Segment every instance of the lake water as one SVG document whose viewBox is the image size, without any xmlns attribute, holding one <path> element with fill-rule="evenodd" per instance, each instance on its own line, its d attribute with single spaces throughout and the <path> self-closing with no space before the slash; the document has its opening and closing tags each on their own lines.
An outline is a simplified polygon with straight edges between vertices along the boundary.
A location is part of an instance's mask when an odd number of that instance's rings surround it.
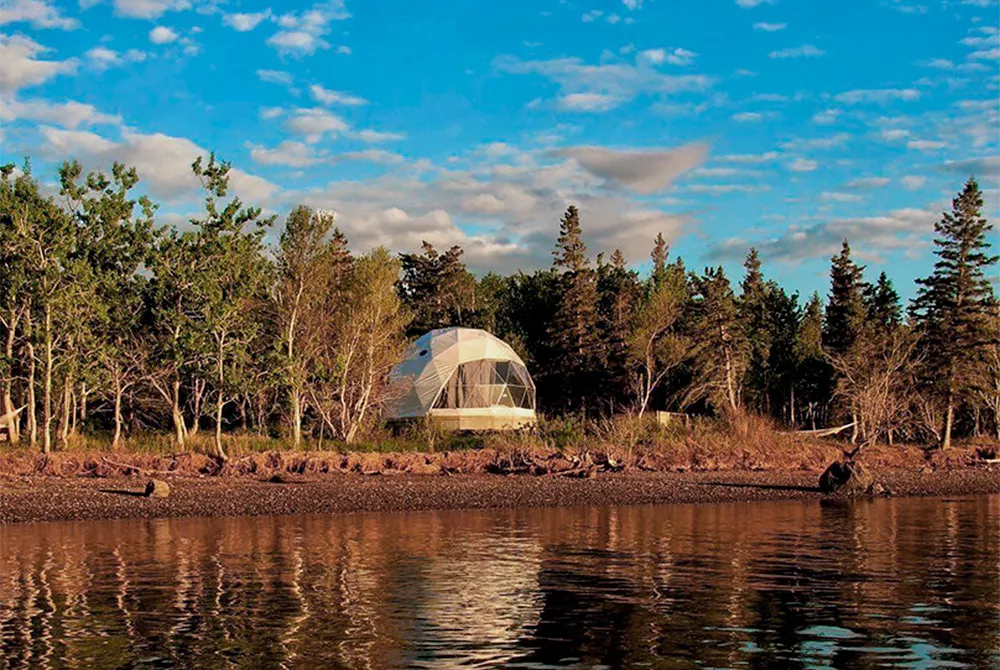
<svg viewBox="0 0 1000 670">
<path fill-rule="evenodd" d="M 0 667 L 128 667 L 576 667 L 975 667 L 1000 667 L 1000 495 L 949 499 L 895 499 L 847 503 L 814 501 L 620 508 L 545 509 L 37 524 L 0 527 Z"/>
</svg>

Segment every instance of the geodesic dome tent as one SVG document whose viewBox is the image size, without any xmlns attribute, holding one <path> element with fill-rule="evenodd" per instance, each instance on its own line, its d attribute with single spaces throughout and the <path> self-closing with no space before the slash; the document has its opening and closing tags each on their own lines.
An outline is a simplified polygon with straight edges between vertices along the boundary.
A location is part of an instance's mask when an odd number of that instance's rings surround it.
<svg viewBox="0 0 1000 670">
<path fill-rule="evenodd" d="M 518 428 L 535 422 L 535 387 L 522 360 L 508 344 L 483 330 L 453 327 L 433 330 L 420 337 L 409 347 L 403 360 L 392 372 L 392 382 L 397 385 L 398 398 L 389 408 L 388 419 L 400 420 L 429 416 L 446 428 L 466 430 L 493 430 Z"/>
</svg>

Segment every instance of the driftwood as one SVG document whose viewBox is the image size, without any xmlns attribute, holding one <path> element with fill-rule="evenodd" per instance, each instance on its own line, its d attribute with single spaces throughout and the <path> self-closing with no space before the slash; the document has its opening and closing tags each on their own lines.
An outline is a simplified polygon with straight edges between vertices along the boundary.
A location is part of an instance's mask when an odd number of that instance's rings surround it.
<svg viewBox="0 0 1000 670">
<path fill-rule="evenodd" d="M 838 434 L 854 426 L 854 422 L 852 422 L 838 427 L 807 430 L 785 431 L 780 431 L 780 434 L 791 435 L 798 435 L 818 437 L 826 437 Z"/>
<path fill-rule="evenodd" d="M 13 423 L 16 419 L 19 413 L 27 407 L 27 405 L 23 405 L 21 408 L 15 409 L 8 413 L 0 417 L 0 428 L 4 428 Z"/>
</svg>

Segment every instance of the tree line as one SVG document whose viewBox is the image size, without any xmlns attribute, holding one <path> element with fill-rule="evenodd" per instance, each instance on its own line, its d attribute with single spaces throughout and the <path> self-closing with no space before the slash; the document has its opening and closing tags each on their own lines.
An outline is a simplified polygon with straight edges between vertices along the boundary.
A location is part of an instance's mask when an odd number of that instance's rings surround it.
<svg viewBox="0 0 1000 670">
<path fill-rule="evenodd" d="M 82 431 L 106 431 L 115 448 L 127 434 L 169 430 L 181 449 L 202 429 L 211 430 L 216 456 L 226 458 L 223 433 L 237 431 L 284 437 L 297 447 L 306 439 L 331 438 L 350 444 L 378 424 L 393 391 L 387 375 L 411 339 L 435 327 L 483 327 L 510 343 L 524 357 L 536 383 L 540 412 L 597 416 L 667 410 L 726 417 L 748 411 L 765 414 L 791 427 L 813 428 L 850 423 L 853 442 L 931 441 L 948 447 L 953 435 L 1000 434 L 1000 315 L 988 272 L 992 265 L 980 187 L 971 178 L 935 227 L 937 261 L 906 310 L 884 272 L 871 282 L 846 241 L 831 263 L 829 294 L 804 298 L 766 278 L 757 250 L 750 248 L 737 287 L 719 266 L 691 272 L 680 258 L 672 258 L 661 234 L 651 241 L 651 270 L 647 277 L 628 267 L 620 250 L 591 259 L 583 242 L 579 210 L 570 205 L 562 218 L 551 267 L 530 273 L 472 275 L 465 267 L 460 247 L 394 255 L 382 247 L 354 255 L 330 213 L 298 206 L 285 217 L 277 245 L 267 246 L 265 233 L 279 222 L 228 193 L 229 164 L 212 155 L 191 165 L 204 190 L 204 210 L 182 228 L 156 226 L 156 204 L 134 192 L 140 180 L 135 170 L 116 162 L 108 174 L 68 161 L 60 166 L 58 195 L 46 195 L 29 168 L 0 167 L 0 320 L 2 401 L 11 443 L 25 441 L 47 453 Z"/>
</svg>

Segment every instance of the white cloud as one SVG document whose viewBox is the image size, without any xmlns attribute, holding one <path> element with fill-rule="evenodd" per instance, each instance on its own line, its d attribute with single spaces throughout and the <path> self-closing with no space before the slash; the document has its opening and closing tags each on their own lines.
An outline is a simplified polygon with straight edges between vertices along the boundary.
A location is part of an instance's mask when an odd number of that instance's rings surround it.
<svg viewBox="0 0 1000 670">
<path fill-rule="evenodd" d="M 865 177 L 852 180 L 843 185 L 847 188 L 855 188 L 859 189 L 872 188 L 880 188 L 887 185 L 892 181 L 888 178 L 884 177 Z"/>
<path fill-rule="evenodd" d="M 149 33 L 149 41 L 155 44 L 168 44 L 176 41 L 179 37 L 177 33 L 169 27 L 163 26 L 155 26 Z"/>
<path fill-rule="evenodd" d="M 750 122 L 759 122 L 763 120 L 764 116 L 762 113 L 756 112 L 742 112 L 731 115 L 731 119 L 734 121 L 743 123 Z"/>
<path fill-rule="evenodd" d="M 260 116 L 262 119 L 269 120 L 274 119 L 282 115 L 284 111 L 282 107 L 265 107 L 260 110 Z"/>
<path fill-rule="evenodd" d="M 583 168 L 595 176 L 640 193 L 653 193 L 666 189 L 678 175 L 703 163 L 707 155 L 707 146 L 700 144 L 690 144 L 674 149 L 644 150 L 615 150 L 593 146 L 582 146 L 552 151 L 553 155 L 571 158 L 578 162 Z"/>
<path fill-rule="evenodd" d="M 610 95 L 595 93 L 574 93 L 561 96 L 558 99 L 558 104 L 560 108 L 567 111 L 586 112 L 603 112 L 608 111 L 622 104 L 626 100 Z"/>
<path fill-rule="evenodd" d="M 779 153 L 774 151 L 757 154 L 730 154 L 721 156 L 717 159 L 725 162 L 751 164 L 756 164 L 772 162 L 779 157 Z"/>
<path fill-rule="evenodd" d="M 907 208 L 892 211 L 879 216 L 834 219 L 809 226 L 793 225 L 780 235 L 774 238 L 753 242 L 763 258 L 787 262 L 797 262 L 814 258 L 827 258 L 838 251 L 843 239 L 850 239 L 853 248 L 866 251 L 869 257 L 874 257 L 878 252 L 907 251 L 923 248 L 926 244 L 924 237 L 933 230 L 933 224 L 939 214 L 932 208 L 924 209 Z M 747 240 L 733 239 L 716 244 L 709 252 L 709 258 L 740 258 L 751 243 Z"/>
<path fill-rule="evenodd" d="M 747 9 L 756 7 L 765 4 L 772 4 L 777 0 L 735 0 L 736 4 L 742 8 Z"/>
<path fill-rule="evenodd" d="M 271 11 L 269 8 L 264 11 L 255 13 L 237 13 L 227 14 L 223 16 L 223 23 L 228 26 L 239 32 L 248 32 L 254 30 L 261 22 L 272 17 Z"/>
<path fill-rule="evenodd" d="M 844 92 L 833 96 L 836 101 L 846 104 L 860 104 L 864 103 L 885 104 L 895 101 L 913 101 L 920 98 L 920 92 L 915 89 L 910 88 L 906 89 L 857 89 Z"/>
<path fill-rule="evenodd" d="M 120 116 L 101 113 L 92 105 L 73 101 L 62 103 L 53 103 L 42 100 L 11 100 L 5 101 L 0 98 L 0 120 L 11 121 L 18 119 L 25 119 L 74 129 L 82 125 L 120 125 L 122 121 Z"/>
<path fill-rule="evenodd" d="M 76 59 L 70 59 L 63 61 L 53 61 L 39 60 L 35 57 L 50 50 L 24 35 L 9 36 L 0 34 L 0 91 L 6 96 L 10 96 L 20 89 L 40 84 L 62 74 L 72 74 L 76 72 L 78 63 Z"/>
<path fill-rule="evenodd" d="M 360 140 L 367 143 L 379 143 L 402 140 L 406 138 L 406 134 L 394 132 L 383 132 L 366 129 L 356 133 L 355 137 Z"/>
<path fill-rule="evenodd" d="M 334 105 L 357 106 L 367 104 L 367 100 L 362 98 L 345 93 L 327 89 L 320 85 L 316 84 L 310 86 L 310 93 L 315 101 L 325 105 Z"/>
<path fill-rule="evenodd" d="M 665 62 L 671 64 L 681 66 L 686 66 L 693 63 L 698 54 L 692 51 L 682 48 L 675 48 L 671 50 L 660 48 L 648 49 L 640 52 L 640 57 L 655 65 L 660 65 Z"/>
<path fill-rule="evenodd" d="M 286 127 L 297 134 L 304 136 L 307 143 L 315 143 L 321 140 L 327 134 L 336 136 L 348 132 L 348 125 L 341 118 L 322 108 L 316 107 L 314 108 L 299 108 L 294 111 L 294 115 L 285 122 Z"/>
<path fill-rule="evenodd" d="M 744 192 L 765 191 L 770 189 L 766 186 L 759 186 L 747 184 L 691 184 L 685 187 L 689 191 L 714 195 L 722 195 L 737 192 Z"/>
<path fill-rule="evenodd" d="M 594 21 L 599 18 L 603 15 L 603 10 L 591 10 L 586 12 L 582 15 L 581 20 L 585 23 L 595 22 Z"/>
<path fill-rule="evenodd" d="M 168 11 L 181 11 L 192 8 L 190 0 L 114 0 L 115 15 L 124 17 L 144 19 L 154 19 L 158 18 Z"/>
<path fill-rule="evenodd" d="M 283 56 L 300 57 L 314 54 L 318 50 L 328 49 L 331 45 L 323 38 L 331 31 L 331 22 L 351 18 L 342 0 L 334 0 L 329 2 L 321 2 L 314 5 L 309 10 L 298 13 L 287 13 L 279 16 L 277 20 L 280 30 L 267 40 L 267 44 L 273 47 Z"/>
<path fill-rule="evenodd" d="M 573 108 L 610 109 L 616 101 L 622 103 L 633 99 L 641 94 L 648 95 L 667 96 L 681 92 L 703 91 L 711 86 L 713 79 L 706 75 L 696 74 L 674 75 L 662 73 L 641 55 L 637 55 L 635 64 L 624 61 L 603 62 L 596 65 L 588 65 L 578 58 L 566 57 L 549 60 L 524 61 L 512 56 L 501 56 L 493 60 L 494 68 L 501 72 L 519 75 L 540 75 L 558 84 L 561 88 L 559 97 L 563 105 L 568 104 Z"/>
<path fill-rule="evenodd" d="M 53 28 L 65 30 L 73 30 L 79 27 L 80 23 L 76 19 L 63 17 L 60 10 L 45 0 L 5 0 L 0 6 L 0 26 L 11 23 L 27 22 L 35 29 Z"/>
<path fill-rule="evenodd" d="M 923 66 L 943 71 L 980 72 L 989 71 L 989 67 L 979 62 L 953 63 L 950 59 L 936 58 L 919 64 Z"/>
<path fill-rule="evenodd" d="M 842 112 L 838 109 L 832 108 L 824 110 L 813 115 L 812 120 L 815 123 L 819 125 L 830 125 L 836 123 Z"/>
<path fill-rule="evenodd" d="M 261 82 L 272 83 L 288 86 L 293 84 L 294 78 L 292 74 L 286 71 L 273 70 L 267 69 L 260 69 L 255 72 L 258 78 Z"/>
<path fill-rule="evenodd" d="M 795 172 L 810 172 L 815 170 L 819 167 L 816 161 L 799 157 L 788 165 L 788 169 Z"/>
<path fill-rule="evenodd" d="M 932 151 L 941 149 L 947 146 L 946 142 L 929 140 L 912 140 L 908 142 L 907 147 L 911 149 L 923 151 Z"/>
<path fill-rule="evenodd" d="M 130 49 L 123 53 L 117 52 L 102 45 L 98 45 L 84 53 L 84 56 L 91 67 L 98 70 L 103 70 L 113 67 L 121 66 L 127 63 L 135 63 L 144 61 L 148 57 L 147 53 L 137 49 Z"/>
<path fill-rule="evenodd" d="M 314 164 L 323 160 L 324 156 L 320 154 L 312 147 L 304 143 L 293 141 L 284 141 L 277 148 L 269 149 L 255 146 L 251 147 L 251 158 L 255 163 L 267 165 L 276 165 L 300 168 Z"/>
<path fill-rule="evenodd" d="M 883 140 L 891 142 L 900 141 L 907 138 L 910 134 L 909 130 L 896 128 L 894 129 L 885 129 L 881 131 L 880 136 Z"/>
<path fill-rule="evenodd" d="M 901 178 L 900 181 L 903 187 L 908 190 L 916 190 L 922 187 L 927 182 L 926 177 L 909 175 Z"/>
<path fill-rule="evenodd" d="M 172 201 L 196 199 L 201 189 L 200 183 L 191 171 L 191 164 L 199 156 L 207 156 L 209 152 L 187 139 L 160 134 L 145 134 L 124 130 L 119 141 L 113 141 L 88 131 L 62 130 L 42 125 L 40 132 L 44 140 L 43 151 L 59 159 L 73 155 L 86 165 L 108 167 L 115 160 L 136 168 L 143 188 L 156 198 Z M 266 206 L 279 192 L 279 186 L 238 169 L 232 169 L 230 173 L 230 191 L 252 205 Z"/>
<path fill-rule="evenodd" d="M 768 54 L 768 58 L 775 59 L 804 58 L 819 57 L 825 55 L 825 51 L 810 44 L 806 44 L 798 47 L 789 48 L 773 51 Z"/>
<path fill-rule="evenodd" d="M 753 25 L 754 30 L 769 32 L 775 32 L 783 30 L 787 27 L 787 23 L 778 23 L 758 22 Z"/>
<path fill-rule="evenodd" d="M 849 193 L 824 191 L 820 193 L 819 197 L 821 201 L 830 202 L 851 203 L 860 202 L 864 199 L 858 195 Z"/>
</svg>

